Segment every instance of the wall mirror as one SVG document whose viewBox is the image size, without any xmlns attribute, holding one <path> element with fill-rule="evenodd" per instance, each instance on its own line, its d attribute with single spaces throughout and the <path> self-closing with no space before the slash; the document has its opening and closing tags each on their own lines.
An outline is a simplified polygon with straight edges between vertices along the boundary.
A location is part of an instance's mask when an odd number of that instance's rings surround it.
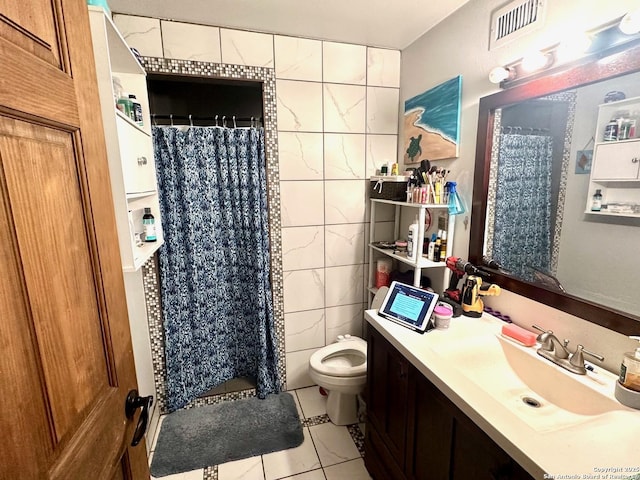
<svg viewBox="0 0 640 480">
<path fill-rule="evenodd" d="M 506 265 L 501 269 L 487 269 L 492 275 L 491 280 L 511 291 L 626 335 L 640 334 L 640 295 L 634 282 L 640 270 L 640 217 L 595 216 L 585 212 L 591 192 L 589 180 L 590 152 L 594 147 L 598 110 L 608 92 L 621 91 L 629 98 L 640 97 L 640 44 L 635 40 L 624 48 L 618 47 L 591 57 L 562 70 L 554 70 L 480 100 L 469 256 L 471 262 L 480 266 L 485 258 L 493 258 Z M 521 173 L 523 169 L 531 169 L 526 176 Z"/>
</svg>

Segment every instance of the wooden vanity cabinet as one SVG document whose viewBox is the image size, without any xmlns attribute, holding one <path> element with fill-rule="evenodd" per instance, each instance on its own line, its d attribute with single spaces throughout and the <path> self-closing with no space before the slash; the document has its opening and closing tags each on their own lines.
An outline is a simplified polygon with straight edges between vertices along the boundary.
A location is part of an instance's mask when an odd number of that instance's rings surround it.
<svg viewBox="0 0 640 480">
<path fill-rule="evenodd" d="M 508 480 L 532 480 L 531 476 L 507 455 L 501 448 L 413 366 L 374 328 L 370 327 L 368 331 L 368 388 L 367 417 L 365 440 L 365 464 L 372 477 L 376 480 L 398 479 L 403 480 Z"/>
</svg>

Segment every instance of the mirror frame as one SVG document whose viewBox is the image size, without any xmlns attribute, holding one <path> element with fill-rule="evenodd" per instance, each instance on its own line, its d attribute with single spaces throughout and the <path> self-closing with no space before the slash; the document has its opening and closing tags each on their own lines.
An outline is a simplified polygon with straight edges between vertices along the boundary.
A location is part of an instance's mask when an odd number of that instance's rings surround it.
<svg viewBox="0 0 640 480">
<path fill-rule="evenodd" d="M 482 265 L 489 176 L 494 119 L 496 109 L 526 100 L 594 83 L 603 80 L 640 71 L 640 43 L 635 41 L 623 49 L 619 47 L 595 54 L 561 69 L 551 69 L 517 85 L 480 99 L 479 106 L 475 169 L 472 203 L 469 252 L 469 261 L 476 265 Z M 483 267 L 490 275 L 490 281 L 495 282 L 505 289 L 625 335 L 640 335 L 640 319 L 628 313 L 611 308 L 568 294 L 556 291 L 516 278 L 498 270 Z"/>
</svg>

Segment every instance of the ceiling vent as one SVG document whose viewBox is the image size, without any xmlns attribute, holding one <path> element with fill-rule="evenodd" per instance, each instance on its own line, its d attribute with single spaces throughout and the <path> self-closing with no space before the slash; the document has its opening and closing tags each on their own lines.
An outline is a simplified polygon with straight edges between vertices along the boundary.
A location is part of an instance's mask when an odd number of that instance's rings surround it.
<svg viewBox="0 0 640 480">
<path fill-rule="evenodd" d="M 546 2 L 539 0 L 514 0 L 492 13 L 489 50 L 492 50 L 526 34 L 527 34 L 543 25 Z"/>
</svg>

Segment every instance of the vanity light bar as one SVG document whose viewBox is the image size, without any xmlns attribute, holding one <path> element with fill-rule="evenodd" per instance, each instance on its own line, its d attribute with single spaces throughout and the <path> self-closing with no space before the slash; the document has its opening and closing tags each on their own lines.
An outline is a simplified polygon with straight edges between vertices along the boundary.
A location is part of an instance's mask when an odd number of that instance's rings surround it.
<svg viewBox="0 0 640 480">
<path fill-rule="evenodd" d="M 567 42 L 562 42 L 542 50 L 530 53 L 519 60 L 510 64 L 493 68 L 489 74 L 489 82 L 500 85 L 502 89 L 536 79 L 543 70 L 547 75 L 551 67 L 555 65 L 559 70 L 571 67 L 578 63 L 600 55 L 607 50 L 612 54 L 615 49 L 626 48 L 631 44 L 640 40 L 640 9 L 628 13 L 623 17 L 585 33 L 578 39 L 572 39 Z M 573 57 L 574 61 L 568 61 Z"/>
</svg>

